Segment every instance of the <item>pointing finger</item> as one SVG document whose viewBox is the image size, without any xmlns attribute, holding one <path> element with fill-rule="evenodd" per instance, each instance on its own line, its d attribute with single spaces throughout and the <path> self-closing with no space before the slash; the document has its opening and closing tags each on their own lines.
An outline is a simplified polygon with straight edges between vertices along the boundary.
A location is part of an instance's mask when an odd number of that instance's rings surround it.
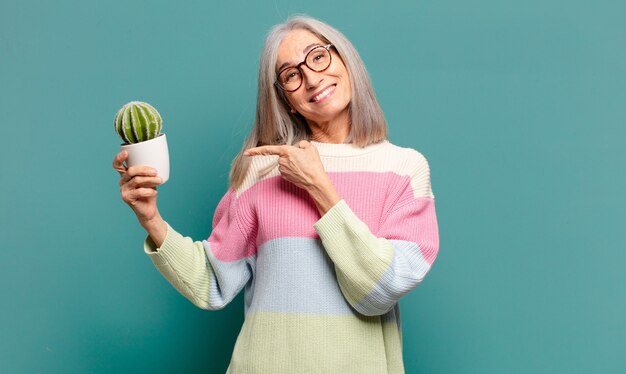
<svg viewBox="0 0 626 374">
<path fill-rule="evenodd" d="M 277 155 L 281 156 L 286 155 L 287 148 L 288 146 L 281 145 L 277 146 L 273 145 L 266 145 L 268 146 L 263 146 L 251 148 L 245 151 L 244 154 L 245 156 L 264 155 Z"/>
</svg>

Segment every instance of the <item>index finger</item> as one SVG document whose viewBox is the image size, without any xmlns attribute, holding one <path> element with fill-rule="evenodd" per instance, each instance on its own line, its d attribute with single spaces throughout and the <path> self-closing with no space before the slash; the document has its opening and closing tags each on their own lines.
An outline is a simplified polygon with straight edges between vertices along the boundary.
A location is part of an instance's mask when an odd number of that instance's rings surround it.
<svg viewBox="0 0 626 374">
<path fill-rule="evenodd" d="M 132 166 L 127 169 L 125 173 L 122 174 L 120 181 L 121 184 L 125 183 L 132 179 L 136 176 L 148 176 L 152 177 L 157 176 L 157 171 L 152 167 L 144 165 L 139 165 L 135 166 Z"/>
<path fill-rule="evenodd" d="M 267 146 L 254 147 L 244 151 L 244 155 L 248 156 L 261 155 L 277 155 L 282 156 L 286 154 L 287 148 L 290 146 L 282 145 L 265 145 Z"/>
</svg>

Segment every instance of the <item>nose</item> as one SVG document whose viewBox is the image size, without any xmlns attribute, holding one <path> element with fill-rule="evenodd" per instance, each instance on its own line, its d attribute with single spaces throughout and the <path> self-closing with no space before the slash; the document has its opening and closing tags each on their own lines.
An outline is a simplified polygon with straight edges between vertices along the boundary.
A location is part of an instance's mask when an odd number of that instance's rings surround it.
<svg viewBox="0 0 626 374">
<path fill-rule="evenodd" d="M 311 69 L 308 66 L 304 65 L 300 67 L 300 68 L 304 85 L 306 89 L 310 89 L 315 88 L 319 86 L 323 80 L 323 77 L 321 76 L 321 72 L 317 72 Z"/>
</svg>

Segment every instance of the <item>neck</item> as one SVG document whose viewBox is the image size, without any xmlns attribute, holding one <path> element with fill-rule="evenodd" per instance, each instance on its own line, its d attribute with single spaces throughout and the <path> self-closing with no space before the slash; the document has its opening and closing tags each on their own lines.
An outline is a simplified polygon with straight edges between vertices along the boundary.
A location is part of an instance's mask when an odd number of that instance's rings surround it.
<svg viewBox="0 0 626 374">
<path fill-rule="evenodd" d="M 311 140 L 324 143 L 332 143 L 339 144 L 344 143 L 348 136 L 350 129 L 349 111 L 347 110 L 338 116 L 330 121 L 318 122 L 307 120 L 307 122 L 312 133 Z"/>
</svg>

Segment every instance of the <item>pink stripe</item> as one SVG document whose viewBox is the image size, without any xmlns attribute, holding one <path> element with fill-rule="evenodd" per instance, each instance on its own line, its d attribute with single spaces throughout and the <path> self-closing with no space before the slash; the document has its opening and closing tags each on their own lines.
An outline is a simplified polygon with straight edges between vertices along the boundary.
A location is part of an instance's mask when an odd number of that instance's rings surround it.
<svg viewBox="0 0 626 374">
<path fill-rule="evenodd" d="M 384 173 L 362 172 L 341 172 L 339 173 L 328 173 L 337 191 L 360 220 L 364 222 L 376 236 L 414 242 L 418 244 L 428 262 L 432 263 L 436 256 L 438 244 L 437 226 L 433 198 L 414 198 L 408 176 L 401 176 L 391 172 Z M 297 187 L 280 176 L 261 180 L 239 196 L 239 204 L 254 211 L 245 212 L 246 217 L 239 220 L 242 232 L 256 234 L 256 247 L 267 241 L 282 237 L 295 237 L 320 238 L 312 225 L 321 217 L 313 200 L 306 191 Z M 221 224 L 221 221 L 211 234 L 212 250 L 216 257 L 224 261 L 233 261 L 254 254 L 254 246 L 246 245 L 241 233 L 237 234 L 235 225 Z M 216 221 L 219 212 L 223 216 L 234 217 L 234 210 L 225 215 L 226 207 L 217 206 Z M 399 206 L 404 207 L 392 213 L 390 211 Z M 381 217 L 387 217 L 381 226 Z M 225 206 L 232 197 L 223 202 Z"/>
<path fill-rule="evenodd" d="M 439 240 L 438 227 L 435 210 L 434 199 L 426 197 L 420 197 L 405 205 L 392 212 L 385 220 L 382 226 L 375 234 L 378 237 L 383 237 L 387 239 L 403 240 L 413 242 L 418 245 L 423 257 L 431 266 L 438 254 L 439 244 Z"/>
<path fill-rule="evenodd" d="M 216 209 L 213 220 L 213 230 L 207 240 L 210 244 L 211 251 L 215 257 L 222 261 L 235 261 L 253 255 L 256 251 L 254 244 L 248 241 L 248 237 L 251 237 L 255 233 L 248 227 L 245 228 L 238 224 L 236 217 L 237 204 L 234 204 L 235 194 L 231 188 L 222 198 Z"/>
</svg>

